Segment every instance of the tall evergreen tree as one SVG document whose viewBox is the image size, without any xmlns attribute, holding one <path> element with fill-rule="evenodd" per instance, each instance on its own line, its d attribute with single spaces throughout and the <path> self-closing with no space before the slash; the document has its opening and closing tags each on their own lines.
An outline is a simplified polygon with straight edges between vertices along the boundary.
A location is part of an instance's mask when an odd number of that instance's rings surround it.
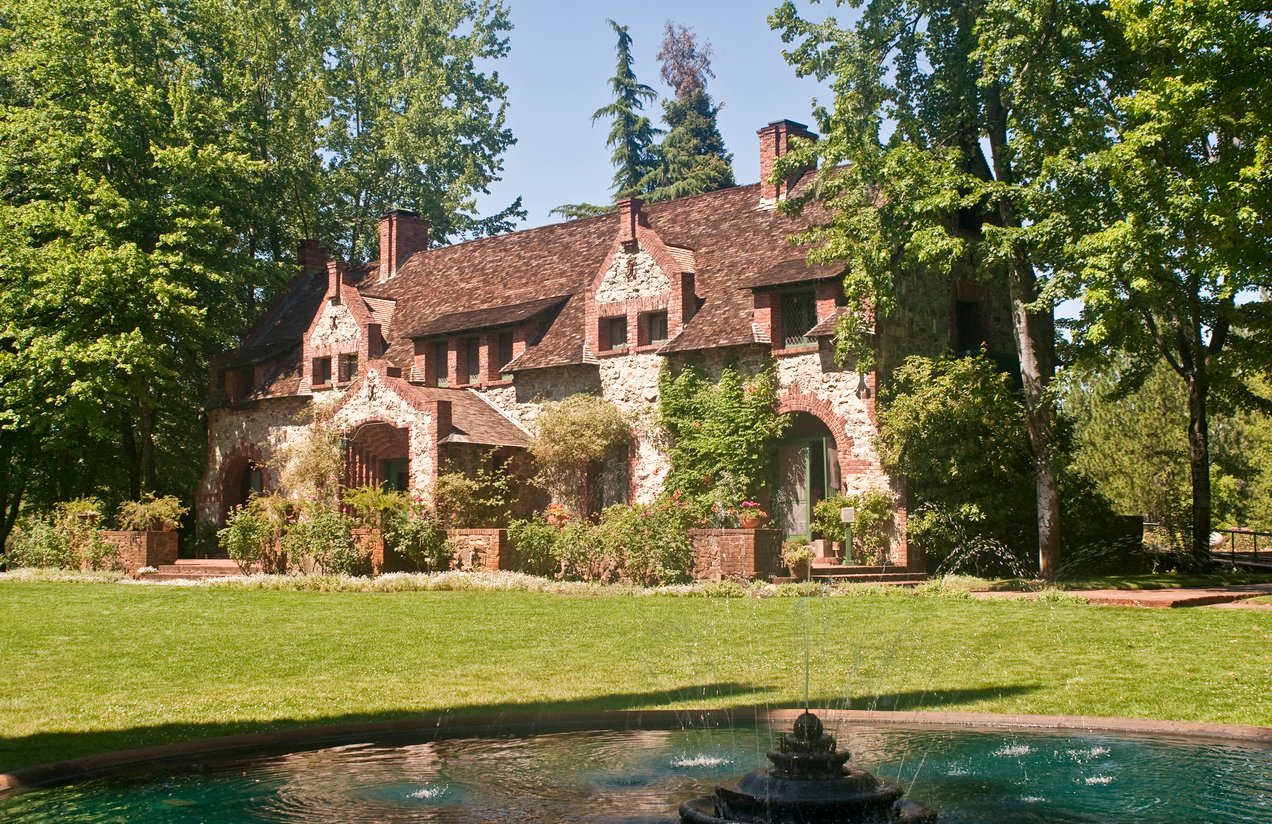
<svg viewBox="0 0 1272 824">
<path fill-rule="evenodd" d="M 661 64 L 660 77 L 673 89 L 674 98 L 663 101 L 665 123 L 669 127 L 660 147 L 660 163 L 643 181 L 647 200 L 656 201 L 713 191 L 734 185 L 731 156 L 727 151 L 718 127 L 717 115 L 724 104 L 714 104 L 706 89 L 707 78 L 715 76 L 710 67 L 711 48 L 709 43 L 699 47 L 694 31 L 668 21 L 658 58 Z"/>
<path fill-rule="evenodd" d="M 610 80 L 611 89 L 615 97 L 614 101 L 598 109 L 592 116 L 593 121 L 604 118 L 613 118 L 613 123 L 606 144 L 613 148 L 612 162 L 616 169 L 613 179 L 612 189 L 616 199 L 642 194 L 645 190 L 643 181 L 656 165 L 655 139 L 659 132 L 642 112 L 646 102 L 651 102 L 658 97 L 654 89 L 637 81 L 633 68 L 632 41 L 626 26 L 621 26 L 613 20 L 608 20 L 617 37 L 617 62 L 616 73 Z"/>
</svg>

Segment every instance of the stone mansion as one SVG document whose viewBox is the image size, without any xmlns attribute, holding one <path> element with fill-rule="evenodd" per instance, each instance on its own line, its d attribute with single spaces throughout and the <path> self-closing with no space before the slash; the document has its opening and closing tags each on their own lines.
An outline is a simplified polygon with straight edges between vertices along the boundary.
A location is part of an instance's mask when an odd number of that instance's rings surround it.
<svg viewBox="0 0 1272 824">
<path fill-rule="evenodd" d="M 810 266 L 789 238 L 805 225 L 775 209 L 801 177 L 773 182 L 772 167 L 794 136 L 816 139 L 802 124 L 780 120 L 761 129 L 760 182 L 654 204 L 625 199 L 609 214 L 429 249 L 427 223 L 411 212 L 393 211 L 380 219 L 380 259 L 360 268 L 329 258 L 313 242 L 302 246 L 299 274 L 233 351 L 214 364 L 207 464 L 197 501 L 199 520 L 218 523 L 253 491 L 272 486 L 267 463 L 274 451 L 303 432 L 298 413 L 317 401 L 332 401 L 332 421 L 346 437 L 346 484 L 380 483 L 429 495 L 440 468 L 468 450 L 524 450 L 543 404 L 583 391 L 598 394 L 615 404 L 633 425 L 626 465 L 606 469 L 619 483 L 618 499 L 647 500 L 658 494 L 669 464 L 656 426 L 660 364 L 698 363 L 710 373 L 729 361 L 756 366 L 776 360 L 781 411 L 795 416 L 778 450 L 779 525 L 788 535 L 808 534 L 812 504 L 829 494 L 899 486 L 882 471 L 874 446 L 876 389 L 880 376 L 907 354 L 979 348 L 1011 352 L 1006 304 L 977 284 L 916 276 L 898 279 L 897 311 L 875 324 L 876 370 L 860 374 L 835 365 L 832 338 L 844 306 L 839 267 Z M 893 560 L 907 565 L 904 508 L 898 505 Z"/>
</svg>

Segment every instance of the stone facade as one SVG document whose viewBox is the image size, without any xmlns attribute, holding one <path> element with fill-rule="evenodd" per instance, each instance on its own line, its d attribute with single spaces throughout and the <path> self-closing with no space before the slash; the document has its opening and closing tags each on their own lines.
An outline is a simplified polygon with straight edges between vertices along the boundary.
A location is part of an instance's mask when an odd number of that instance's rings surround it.
<svg viewBox="0 0 1272 824">
<path fill-rule="evenodd" d="M 208 463 L 198 502 L 199 519 L 215 523 L 253 487 L 275 488 L 278 456 L 306 434 L 302 413 L 311 407 L 343 435 L 347 448 L 345 485 L 400 482 L 426 501 L 449 456 L 508 455 L 526 448 L 545 405 L 585 391 L 612 402 L 632 425 L 630 453 L 604 468 L 603 486 L 620 478 L 626 500 L 647 501 L 657 496 L 670 469 L 666 436 L 658 422 L 658 377 L 664 364 L 700 363 L 711 376 L 731 362 L 752 373 L 776 361 L 780 412 L 792 414 L 811 435 L 804 444 L 825 444 L 823 485 L 798 504 L 810 506 L 816 495 L 891 490 L 897 501 L 892 560 L 906 565 L 904 490 L 882 470 L 875 446 L 877 387 L 905 356 L 987 345 L 990 351 L 1010 351 L 1010 325 L 1004 302 L 979 285 L 898 273 L 898 310 L 874 324 L 879 372 L 843 370 L 833 362 L 833 330 L 846 308 L 836 267 L 810 266 L 789 238 L 807 226 L 772 207 L 801 185 L 801 173 L 774 182 L 770 172 L 793 138 L 816 139 L 802 125 L 782 120 L 760 130 L 762 183 L 649 205 L 632 198 L 620 202 L 612 214 L 430 249 L 427 222 L 412 213 L 393 211 L 381 220 L 380 259 L 358 268 L 330 259 L 312 242 L 302 248 L 300 272 L 289 291 L 218 366 L 212 385 L 237 388 L 210 408 Z M 697 534 L 700 568 L 722 576 L 756 574 L 773 566 L 779 544 L 765 534 L 719 531 Z M 453 536 L 465 564 L 491 568 L 509 553 L 504 536 L 466 530 Z"/>
</svg>

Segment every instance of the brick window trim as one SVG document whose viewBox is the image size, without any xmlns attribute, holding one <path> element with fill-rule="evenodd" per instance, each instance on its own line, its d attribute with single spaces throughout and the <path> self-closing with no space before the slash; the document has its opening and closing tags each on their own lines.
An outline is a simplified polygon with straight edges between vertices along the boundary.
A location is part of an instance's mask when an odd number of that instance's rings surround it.
<svg viewBox="0 0 1272 824">
<path fill-rule="evenodd" d="M 630 330 L 628 326 L 628 316 L 624 314 L 602 315 L 598 321 L 598 355 L 602 357 L 620 355 L 625 354 L 632 349 Z M 612 342 L 613 330 L 621 319 L 624 338 L 622 343 L 617 345 Z"/>
</svg>

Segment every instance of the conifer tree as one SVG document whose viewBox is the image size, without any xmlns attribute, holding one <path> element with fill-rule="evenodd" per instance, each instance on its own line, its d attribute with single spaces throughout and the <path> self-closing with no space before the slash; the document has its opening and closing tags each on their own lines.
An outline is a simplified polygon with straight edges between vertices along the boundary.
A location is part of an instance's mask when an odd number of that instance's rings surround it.
<svg viewBox="0 0 1272 824">
<path fill-rule="evenodd" d="M 612 187 L 617 199 L 643 193 L 643 180 L 658 165 L 654 141 L 659 131 L 642 112 L 645 102 L 652 102 L 657 96 L 654 89 L 637 81 L 633 68 L 632 41 L 627 28 L 609 19 L 611 26 L 618 37 L 616 74 L 609 81 L 615 97 L 613 102 L 598 109 L 592 116 L 593 122 L 602 118 L 613 118 L 613 123 L 606 145 L 613 147 L 612 161 L 616 169 Z"/>
<path fill-rule="evenodd" d="M 734 185 L 731 159 L 718 128 L 717 116 L 723 104 L 714 104 L 706 89 L 707 77 L 715 77 L 710 67 L 711 48 L 709 43 L 699 47 L 696 36 L 692 30 L 668 21 L 658 57 L 661 64 L 660 76 L 674 91 L 674 99 L 663 101 L 664 117 L 668 130 L 661 147 L 659 165 L 644 180 L 647 200 L 656 201 L 713 191 Z"/>
</svg>

